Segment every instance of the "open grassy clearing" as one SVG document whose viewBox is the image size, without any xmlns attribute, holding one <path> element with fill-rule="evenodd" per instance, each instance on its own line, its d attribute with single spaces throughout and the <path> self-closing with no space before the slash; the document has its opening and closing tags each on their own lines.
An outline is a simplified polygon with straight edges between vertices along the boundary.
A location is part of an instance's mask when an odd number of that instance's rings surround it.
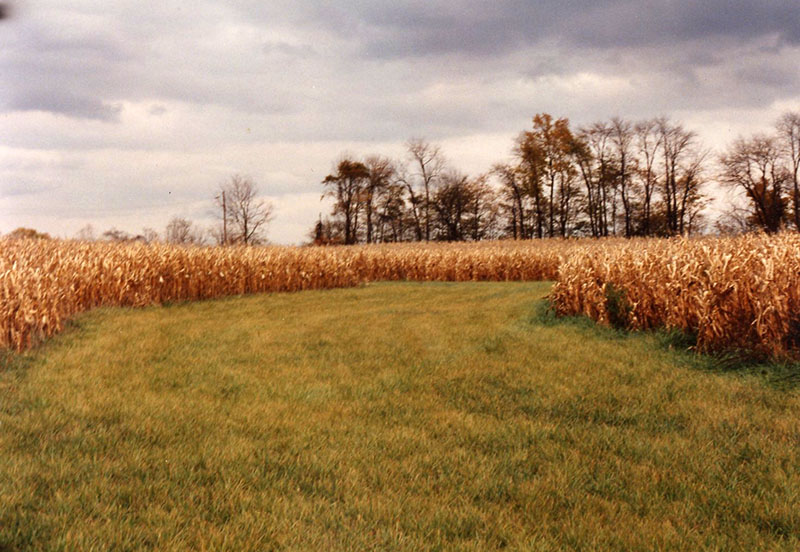
<svg viewBox="0 0 800 552">
<path fill-rule="evenodd" d="M 519 550 L 718 550 L 796 550 L 800 545 L 800 398 L 795 390 L 776 387 L 757 374 L 711 370 L 709 362 L 666 349 L 657 335 L 624 336 L 580 322 L 553 322 L 539 315 L 549 283 L 385 283 L 358 288 L 246 297 L 139 310 L 99 310 L 80 317 L 75 328 L 0 370 L 0 550 L 266 550 L 270 549 Z"/>
</svg>

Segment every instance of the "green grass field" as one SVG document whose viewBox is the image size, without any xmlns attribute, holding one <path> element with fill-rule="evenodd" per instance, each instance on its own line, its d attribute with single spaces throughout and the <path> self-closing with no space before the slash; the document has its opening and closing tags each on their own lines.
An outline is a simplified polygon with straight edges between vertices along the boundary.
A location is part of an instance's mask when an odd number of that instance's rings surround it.
<svg viewBox="0 0 800 552">
<path fill-rule="evenodd" d="M 580 321 L 556 321 L 543 314 L 547 283 L 493 283 L 443 284 L 386 283 L 359 288 L 247 297 L 139 310 L 99 310 L 80 317 L 72 329 L 25 356 L 8 358 L 0 372 L 0 550 L 487 550 L 797 550 L 800 546 L 800 396 L 796 390 L 754 370 L 720 370 L 715 363 L 670 348 L 659 334 L 624 335 Z"/>
</svg>

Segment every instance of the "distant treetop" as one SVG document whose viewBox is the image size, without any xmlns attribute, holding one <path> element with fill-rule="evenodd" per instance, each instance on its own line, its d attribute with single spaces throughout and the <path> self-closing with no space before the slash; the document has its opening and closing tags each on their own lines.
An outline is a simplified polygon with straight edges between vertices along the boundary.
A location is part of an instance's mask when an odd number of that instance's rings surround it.
<svg viewBox="0 0 800 552">
<path fill-rule="evenodd" d="M 39 232 L 35 229 L 22 227 L 18 227 L 7 235 L 6 234 L 6 238 L 15 239 L 52 239 L 50 235 L 46 233 Z"/>
</svg>

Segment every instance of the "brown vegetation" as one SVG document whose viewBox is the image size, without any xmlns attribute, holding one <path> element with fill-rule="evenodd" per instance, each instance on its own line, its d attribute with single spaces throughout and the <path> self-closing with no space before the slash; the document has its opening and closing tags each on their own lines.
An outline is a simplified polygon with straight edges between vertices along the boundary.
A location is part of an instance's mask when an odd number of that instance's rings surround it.
<svg viewBox="0 0 800 552">
<path fill-rule="evenodd" d="M 115 244 L 33 240 L 3 240 L 0 256 L 0 346 L 23 351 L 37 340 L 61 330 L 69 316 L 99 306 L 141 306 L 253 293 L 342 287 L 383 280 L 440 281 L 510 281 L 557 280 L 551 298 L 556 312 L 563 315 L 584 314 L 600 322 L 630 329 L 674 328 L 696 335 L 699 351 L 739 348 L 774 358 L 796 357 L 800 346 L 800 238 L 798 234 L 756 235 L 732 238 L 602 240 L 546 240 L 436 244 L 395 244 L 299 248 L 291 247 L 186 247 L 133 243 Z"/>
<path fill-rule="evenodd" d="M 72 315 L 100 306 L 138 306 L 205 299 L 241 294 L 353 286 L 365 281 L 388 280 L 542 280 L 555 278 L 558 265 L 570 247 L 556 241 L 539 243 L 519 242 L 450 245 L 430 244 L 425 246 L 406 244 L 352 247 L 305 248 L 285 247 L 189 247 L 135 243 L 94 243 L 58 241 L 3 240 L 0 256 L 0 346 L 23 351 L 39 338 L 49 336 L 63 329 L 64 323 Z"/>
<path fill-rule="evenodd" d="M 696 336 L 698 351 L 737 349 L 776 358 L 797 357 L 800 346 L 800 235 L 786 233 L 774 236 L 760 234 L 718 239 L 635 240 L 623 243 L 603 244 L 589 250 L 575 250 L 561 266 L 558 279 L 551 296 L 556 311 L 563 315 L 584 314 L 603 323 L 634 329 L 668 328 L 681 330 Z"/>
</svg>

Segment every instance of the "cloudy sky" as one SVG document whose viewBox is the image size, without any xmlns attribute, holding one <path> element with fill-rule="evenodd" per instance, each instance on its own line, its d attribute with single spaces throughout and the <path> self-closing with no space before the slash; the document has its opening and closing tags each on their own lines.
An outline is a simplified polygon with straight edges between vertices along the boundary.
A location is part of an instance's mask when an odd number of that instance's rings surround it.
<svg viewBox="0 0 800 552">
<path fill-rule="evenodd" d="M 213 0 L 143 2 L 126 0 L 9 0 L 11 17 L 0 22 L 0 233 L 23 225 L 68 237 L 90 223 L 99 233 L 113 226 L 137 234 L 144 226 L 162 230 L 172 216 L 184 216 L 203 226 L 212 224 L 212 200 L 216 186 L 235 173 L 252 176 L 277 209 L 268 237 L 275 243 L 299 243 L 326 205 L 320 202 L 321 181 L 341 152 L 403 155 L 403 141 L 420 136 L 440 144 L 451 163 L 474 175 L 507 158 L 515 136 L 529 125 L 533 114 L 544 111 L 581 125 L 618 115 L 632 119 L 667 115 L 699 133 L 709 147 L 722 149 L 737 135 L 768 130 L 781 111 L 800 109 L 800 13 L 796 0 L 412 0 Z"/>
</svg>

